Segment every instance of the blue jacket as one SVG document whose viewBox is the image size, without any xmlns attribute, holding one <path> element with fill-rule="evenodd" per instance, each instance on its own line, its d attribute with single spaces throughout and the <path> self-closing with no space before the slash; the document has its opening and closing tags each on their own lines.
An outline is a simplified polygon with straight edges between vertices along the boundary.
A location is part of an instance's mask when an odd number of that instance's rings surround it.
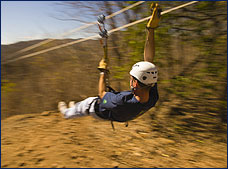
<svg viewBox="0 0 228 169">
<path fill-rule="evenodd" d="M 131 120 L 132 120 L 143 114 L 151 108 L 154 107 L 159 98 L 157 87 L 156 83 L 155 86 L 150 89 L 150 93 L 148 102 L 143 104 L 138 101 L 134 96 L 134 94 L 130 91 L 125 91 L 116 93 L 108 92 L 107 92 L 101 100 L 100 104 L 99 105 L 99 116 L 105 119 L 108 119 L 113 121 L 124 122 Z"/>
</svg>

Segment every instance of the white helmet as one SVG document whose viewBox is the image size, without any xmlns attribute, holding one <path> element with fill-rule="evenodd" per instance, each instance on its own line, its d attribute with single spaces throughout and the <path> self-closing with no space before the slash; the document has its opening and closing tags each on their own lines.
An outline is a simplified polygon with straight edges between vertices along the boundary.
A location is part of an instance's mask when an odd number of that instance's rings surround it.
<svg viewBox="0 0 228 169">
<path fill-rule="evenodd" d="M 150 62 L 144 61 L 140 61 L 142 62 L 138 62 L 132 66 L 132 70 L 130 71 L 130 75 L 134 77 L 142 83 L 146 85 L 151 85 L 157 82 L 158 76 L 158 72 L 156 66 Z"/>
</svg>

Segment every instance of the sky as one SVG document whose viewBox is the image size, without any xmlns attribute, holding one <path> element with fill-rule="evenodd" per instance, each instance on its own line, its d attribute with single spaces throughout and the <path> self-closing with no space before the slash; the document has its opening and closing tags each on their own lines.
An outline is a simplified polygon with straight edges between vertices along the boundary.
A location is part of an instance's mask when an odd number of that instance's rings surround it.
<svg viewBox="0 0 228 169">
<path fill-rule="evenodd" d="M 82 25 L 82 23 L 76 22 L 69 22 L 58 20 L 52 16 L 58 16 L 60 12 L 59 6 L 57 5 L 55 1 L 1 1 L 1 44 L 10 44 L 15 43 L 20 41 L 24 41 L 37 39 L 52 38 L 57 38 L 65 32 L 69 31 Z M 84 37 L 79 33 L 67 37 L 71 38 L 75 38 Z"/>
</svg>

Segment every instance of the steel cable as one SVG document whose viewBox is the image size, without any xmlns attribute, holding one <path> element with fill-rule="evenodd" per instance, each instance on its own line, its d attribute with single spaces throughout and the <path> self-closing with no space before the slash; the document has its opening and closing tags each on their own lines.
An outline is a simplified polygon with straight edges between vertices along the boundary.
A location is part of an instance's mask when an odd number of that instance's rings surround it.
<svg viewBox="0 0 228 169">
<path fill-rule="evenodd" d="M 61 48 L 75 44 L 86 41 L 92 39 L 97 38 L 100 36 L 98 35 L 95 35 L 85 38 L 74 41 L 64 44 L 53 47 L 36 52 L 19 57 L 2 63 L 2 65 L 5 64 L 17 61 L 18 60 L 24 59 L 30 57 L 40 54 L 44 53 L 57 49 Z M 151 16 L 149 16 L 131 23 L 127 24 L 117 28 L 113 29 L 108 32 L 110 34 L 112 33 L 120 30 L 131 26 L 147 20 L 150 19 Z M 186 3 L 181 5 L 167 10 L 163 12 L 161 12 L 161 15 L 163 15 L 170 12 L 184 7 L 195 3 L 199 1 L 191 1 L 193 2 Z"/>
<path fill-rule="evenodd" d="M 23 53 L 38 47 L 42 45 L 46 44 L 55 40 L 56 39 L 49 39 L 45 40 L 36 44 L 30 46 L 16 52 L 9 56 L 11 57 L 15 56 L 19 54 Z M 87 28 L 96 24 L 97 22 L 95 21 L 93 22 L 91 22 L 79 27 L 64 33 L 61 35 L 60 36 L 60 37 L 64 37 L 71 34 L 81 30 Z M 118 11 L 114 13 L 107 16 L 106 19 L 109 19 L 115 16 L 128 10 L 145 2 L 146 1 L 140 1 L 138 2 L 137 2 Z"/>
</svg>

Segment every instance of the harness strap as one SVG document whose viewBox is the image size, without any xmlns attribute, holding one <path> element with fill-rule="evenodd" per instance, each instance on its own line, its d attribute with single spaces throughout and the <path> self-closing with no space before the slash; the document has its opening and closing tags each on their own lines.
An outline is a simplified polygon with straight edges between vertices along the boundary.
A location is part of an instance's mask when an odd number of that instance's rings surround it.
<svg viewBox="0 0 228 169">
<path fill-rule="evenodd" d="M 111 119 L 111 123 L 113 131 L 115 131 L 115 129 L 113 121 Z"/>
<path fill-rule="evenodd" d="M 99 99 L 99 97 L 98 97 L 94 99 L 89 105 L 88 109 L 86 110 L 89 115 L 91 113 L 89 111 L 93 103 Z"/>
<path fill-rule="evenodd" d="M 111 110 L 109 113 L 109 117 L 112 127 L 113 131 L 115 131 L 115 129 L 114 124 L 112 119 L 111 121 Z"/>
<path fill-rule="evenodd" d="M 95 112 L 98 116 L 102 118 L 102 116 L 99 111 L 100 97 L 98 96 L 99 97 L 93 100 L 95 101 L 96 99 L 95 108 Z M 115 131 L 115 129 L 113 121 L 111 117 L 111 113 L 113 112 L 109 111 L 108 113 L 108 117 L 106 116 L 107 119 L 109 119 L 112 127 L 113 131 Z M 109 92 L 115 93 L 119 93 L 115 91 L 112 87 L 108 86 L 105 87 L 107 88 Z M 125 125 L 125 127 L 128 127 L 128 122 L 126 122 Z M 92 101 L 91 105 L 93 103 Z"/>
</svg>

